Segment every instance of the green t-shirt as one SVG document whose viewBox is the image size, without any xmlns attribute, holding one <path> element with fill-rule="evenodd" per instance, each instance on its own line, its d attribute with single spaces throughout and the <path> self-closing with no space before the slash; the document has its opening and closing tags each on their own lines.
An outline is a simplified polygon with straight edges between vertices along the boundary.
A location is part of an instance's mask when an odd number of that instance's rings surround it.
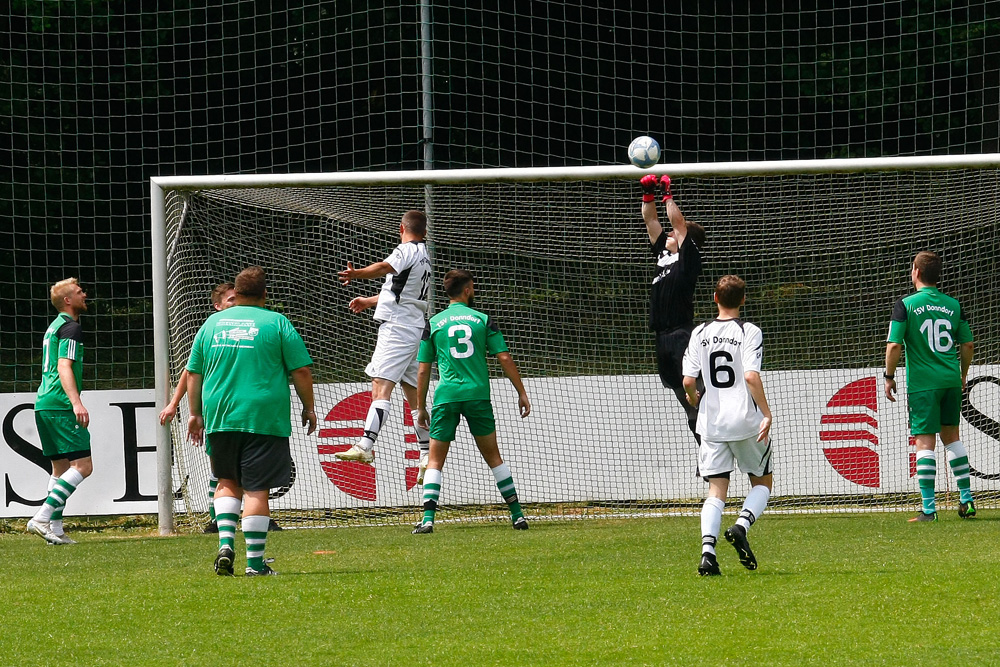
<svg viewBox="0 0 1000 667">
<path fill-rule="evenodd" d="M 60 382 L 58 371 L 58 360 L 64 358 L 73 360 L 72 366 L 77 390 L 82 391 L 82 371 L 84 351 L 81 325 L 68 314 L 60 313 L 48 327 L 43 337 L 42 350 L 42 380 L 37 393 L 34 410 L 72 410 L 72 405 Z"/>
<path fill-rule="evenodd" d="M 313 364 L 302 339 L 286 316 L 258 306 L 234 306 L 210 316 L 196 335 L 187 367 L 188 372 L 203 375 L 203 413 L 207 433 L 234 431 L 286 437 L 291 434 L 291 400 L 288 376 L 289 371 Z"/>
<path fill-rule="evenodd" d="M 495 355 L 509 350 L 497 325 L 485 314 L 473 309 L 461 302 L 452 302 L 449 307 L 430 318 L 429 337 L 422 341 L 418 354 L 418 362 L 438 362 L 439 380 L 434 393 L 434 405 L 453 402 L 490 399 L 489 372 L 487 362 L 487 354 Z"/>
<path fill-rule="evenodd" d="M 905 349 L 907 390 L 911 392 L 961 387 L 961 372 L 959 352 L 960 344 L 973 341 L 971 329 L 958 301 L 933 287 L 924 287 L 896 302 L 893 309 L 887 342 L 903 344 Z"/>
</svg>

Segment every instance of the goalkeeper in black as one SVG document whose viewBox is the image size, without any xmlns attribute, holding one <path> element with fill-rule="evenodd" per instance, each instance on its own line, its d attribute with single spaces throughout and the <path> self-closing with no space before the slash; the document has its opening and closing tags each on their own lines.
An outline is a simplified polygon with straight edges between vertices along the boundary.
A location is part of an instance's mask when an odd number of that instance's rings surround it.
<svg viewBox="0 0 1000 667">
<path fill-rule="evenodd" d="M 651 286 L 649 327 L 656 335 L 656 348 L 658 372 L 663 386 L 672 390 L 686 413 L 689 426 L 696 440 L 701 444 L 696 429 L 698 409 L 688 403 L 683 386 L 682 362 L 694 324 L 693 319 L 694 311 L 693 304 L 696 282 L 702 271 L 701 253 L 706 239 L 704 227 L 686 219 L 672 197 L 669 176 L 646 175 L 640 181 L 643 191 L 641 211 L 651 244 L 651 251 L 657 262 Z M 670 227 L 665 229 L 659 219 L 656 202 L 657 189 L 662 189 L 662 197 Z M 700 394 L 704 386 L 699 377 L 698 390 Z"/>
</svg>

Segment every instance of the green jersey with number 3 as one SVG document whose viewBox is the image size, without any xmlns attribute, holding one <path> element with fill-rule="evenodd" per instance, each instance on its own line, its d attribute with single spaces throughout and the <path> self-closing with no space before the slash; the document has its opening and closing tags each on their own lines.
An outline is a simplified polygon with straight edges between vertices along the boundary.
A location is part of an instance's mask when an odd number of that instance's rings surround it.
<svg viewBox="0 0 1000 667">
<path fill-rule="evenodd" d="M 887 342 L 903 344 L 905 349 L 907 390 L 911 392 L 961 387 L 961 373 L 959 351 L 960 344 L 973 341 L 971 329 L 958 301 L 933 287 L 922 287 L 914 293 L 897 301 L 893 309 Z"/>
<path fill-rule="evenodd" d="M 434 392 L 434 405 L 461 401 L 490 400 L 489 370 L 486 356 L 508 351 L 504 338 L 495 322 L 487 315 L 460 302 L 454 302 L 447 308 L 430 319 L 429 338 L 422 341 L 418 354 L 418 362 L 438 362 L 439 380 Z"/>
</svg>

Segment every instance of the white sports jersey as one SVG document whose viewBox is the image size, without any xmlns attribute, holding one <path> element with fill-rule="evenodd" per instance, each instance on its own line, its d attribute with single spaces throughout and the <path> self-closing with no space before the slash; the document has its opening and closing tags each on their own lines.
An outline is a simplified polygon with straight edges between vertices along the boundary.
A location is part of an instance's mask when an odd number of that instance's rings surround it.
<svg viewBox="0 0 1000 667">
<path fill-rule="evenodd" d="M 763 415 L 752 398 L 744 377 L 745 372 L 760 371 L 762 358 L 762 332 L 756 325 L 737 319 L 721 320 L 717 319 L 697 326 L 693 331 L 683 361 L 683 375 L 697 378 L 700 372 L 704 378 L 705 390 L 700 402 L 696 429 L 703 439 L 719 442 L 742 440 L 758 434 Z"/>
<path fill-rule="evenodd" d="M 376 321 L 391 322 L 401 325 L 424 328 L 428 306 L 427 300 L 431 276 L 431 267 L 425 241 L 413 241 L 401 244 L 384 260 L 392 267 L 393 272 L 387 275 L 381 289 L 373 317 Z"/>
</svg>

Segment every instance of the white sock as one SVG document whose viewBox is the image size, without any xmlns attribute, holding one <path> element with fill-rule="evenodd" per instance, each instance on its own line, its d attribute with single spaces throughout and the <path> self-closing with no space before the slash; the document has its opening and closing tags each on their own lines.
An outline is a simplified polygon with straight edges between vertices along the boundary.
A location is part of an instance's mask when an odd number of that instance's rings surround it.
<svg viewBox="0 0 1000 667">
<path fill-rule="evenodd" d="M 63 515 L 59 512 L 59 518 L 52 518 L 50 523 L 52 532 L 57 535 L 60 535 L 64 534 L 64 528 L 61 516 Z M 51 491 L 59 478 L 54 475 L 50 477 L 47 488 L 47 493 Z M 52 517 L 56 516 L 54 511 Z"/>
<path fill-rule="evenodd" d="M 419 427 L 417 423 L 417 419 L 419 412 L 416 410 L 411 410 L 411 416 L 413 423 L 413 427 L 418 443 L 418 448 L 422 454 L 429 451 L 429 430 Z"/>
<path fill-rule="evenodd" d="M 741 526 L 747 531 L 763 513 L 770 497 L 770 489 L 763 485 L 757 485 L 752 488 L 746 498 L 739 516 L 736 523 Z"/>
<path fill-rule="evenodd" d="M 725 503 L 722 499 L 714 497 L 708 497 L 704 502 L 701 515 L 701 529 L 703 541 L 702 548 L 702 553 L 710 553 L 715 554 L 715 546 L 720 531 L 722 515 Z"/>
<path fill-rule="evenodd" d="M 54 481 L 50 480 L 51 486 L 46 500 L 33 517 L 35 521 L 49 522 L 55 510 L 63 509 L 68 498 L 84 479 L 83 475 L 72 466 L 62 475 Z"/>
<path fill-rule="evenodd" d="M 244 533 L 246 545 L 246 556 L 248 560 L 252 558 L 263 558 L 266 542 L 266 537 L 271 517 L 263 515 L 251 515 L 242 517 L 242 529 Z"/>
<path fill-rule="evenodd" d="M 390 412 L 391 404 L 389 400 L 373 400 L 367 414 L 364 430 L 364 434 L 360 439 L 356 446 L 369 452 L 373 449 L 375 442 L 379 435 L 381 429 L 388 417 Z"/>
</svg>

